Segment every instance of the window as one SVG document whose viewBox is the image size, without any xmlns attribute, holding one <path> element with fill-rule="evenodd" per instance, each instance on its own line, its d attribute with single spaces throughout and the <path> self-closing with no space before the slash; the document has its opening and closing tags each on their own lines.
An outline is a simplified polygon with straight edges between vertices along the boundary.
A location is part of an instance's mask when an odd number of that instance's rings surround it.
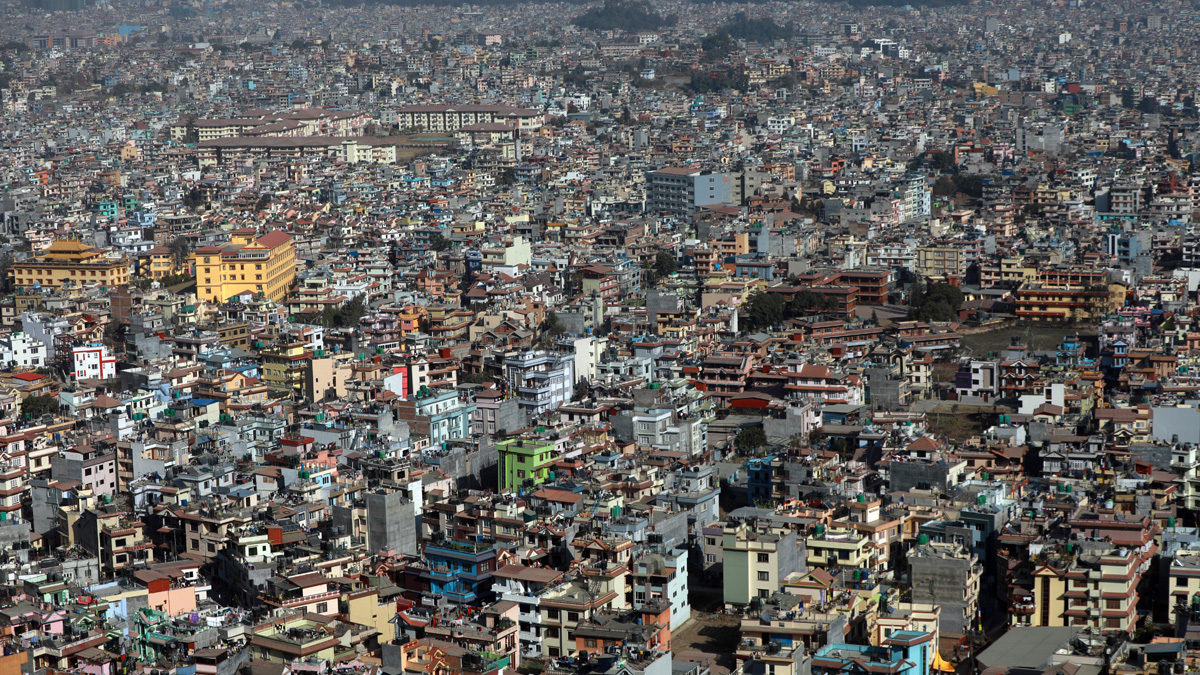
<svg viewBox="0 0 1200 675">
<path fill-rule="evenodd" d="M 1117 610 L 1121 609 L 1121 601 L 1118 599 L 1106 599 L 1106 609 Z"/>
<path fill-rule="evenodd" d="M 585 647 L 590 648 L 597 648 L 597 640 L 590 638 L 585 639 Z"/>
<path fill-rule="evenodd" d="M 715 554 L 705 554 L 705 562 L 709 564 L 713 564 L 716 562 L 716 558 Z"/>
<path fill-rule="evenodd" d="M 760 589 L 758 593 L 759 597 L 764 599 L 769 598 L 771 592 L 767 589 Z"/>
<path fill-rule="evenodd" d="M 568 622 L 579 622 L 579 612 L 568 612 Z"/>
<path fill-rule="evenodd" d="M 767 563 L 771 560 L 769 554 L 765 553 L 757 553 L 757 561 L 760 563 Z"/>
<path fill-rule="evenodd" d="M 560 611 L 557 609 L 547 609 L 547 618 L 550 620 L 560 620 Z"/>
<path fill-rule="evenodd" d="M 1187 579 L 1183 577 L 1175 577 L 1175 586 L 1187 586 Z"/>
<path fill-rule="evenodd" d="M 328 602 L 321 602 L 316 605 L 316 613 L 323 613 L 327 612 L 328 608 Z"/>
<path fill-rule="evenodd" d="M 765 571 L 758 571 L 758 581 L 770 581 L 770 576 L 769 572 Z"/>
</svg>

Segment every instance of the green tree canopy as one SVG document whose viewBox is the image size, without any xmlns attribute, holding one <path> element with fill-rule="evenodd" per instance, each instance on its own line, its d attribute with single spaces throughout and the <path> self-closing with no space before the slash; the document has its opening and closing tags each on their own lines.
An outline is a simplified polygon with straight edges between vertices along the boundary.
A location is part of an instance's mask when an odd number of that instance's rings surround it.
<svg viewBox="0 0 1200 675">
<path fill-rule="evenodd" d="M 744 453 L 755 453 L 761 448 L 767 445 L 768 440 L 766 436 L 765 432 L 761 426 L 756 426 L 743 429 L 734 437 L 734 446 L 737 451 Z"/>
<path fill-rule="evenodd" d="M 57 398 L 53 396 L 29 396 L 22 400 L 21 405 L 21 413 L 33 419 L 37 419 L 46 414 L 53 414 L 58 411 L 60 406 Z"/>
</svg>

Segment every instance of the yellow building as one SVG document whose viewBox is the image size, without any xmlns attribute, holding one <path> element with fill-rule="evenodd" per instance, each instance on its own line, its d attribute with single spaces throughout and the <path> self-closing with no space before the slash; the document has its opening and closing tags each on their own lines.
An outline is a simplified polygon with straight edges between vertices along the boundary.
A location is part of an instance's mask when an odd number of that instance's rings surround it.
<svg viewBox="0 0 1200 675">
<path fill-rule="evenodd" d="M 129 283 L 129 261 L 123 258 L 108 258 L 104 251 L 92 248 L 81 242 L 73 240 L 57 240 L 35 259 L 16 261 L 9 270 L 16 287 L 31 287 L 37 284 L 49 287 L 59 287 L 68 281 L 77 285 L 97 283 L 110 287 L 114 287 Z"/>
<path fill-rule="evenodd" d="M 155 279 L 159 279 L 179 273 L 184 270 L 176 268 L 174 256 L 168 246 L 157 246 L 145 252 L 140 258 L 139 272 L 142 277 Z"/>
<path fill-rule="evenodd" d="M 198 248 L 193 254 L 197 280 L 197 294 L 200 299 L 220 303 L 233 296 L 248 292 L 278 302 L 285 300 L 294 281 L 296 253 L 293 238 L 285 232 L 275 230 L 255 239 L 256 230 L 248 228 L 233 230 L 231 243 L 222 247 L 210 246 Z"/>
<path fill-rule="evenodd" d="M 292 342 L 260 350 L 263 368 L 263 379 L 266 383 L 271 394 L 276 395 L 304 392 L 307 374 L 312 362 L 313 354 L 302 342 Z"/>
<path fill-rule="evenodd" d="M 1065 284 L 1034 283 L 1025 285 L 1015 293 L 1014 312 L 1019 318 L 1035 321 L 1058 321 L 1089 320 L 1114 311 L 1123 306 L 1127 288 L 1119 283 L 1100 283 L 1088 286 Z"/>
<path fill-rule="evenodd" d="M 1089 627 L 1106 631 L 1132 631 L 1137 623 L 1138 586 L 1148 563 L 1148 554 L 1139 554 L 1136 550 L 1116 549 L 1104 554 L 1081 554 L 1060 568 L 1048 563 L 1035 570 L 1032 589 L 1015 589 L 1012 626 L 1066 626 Z"/>
</svg>

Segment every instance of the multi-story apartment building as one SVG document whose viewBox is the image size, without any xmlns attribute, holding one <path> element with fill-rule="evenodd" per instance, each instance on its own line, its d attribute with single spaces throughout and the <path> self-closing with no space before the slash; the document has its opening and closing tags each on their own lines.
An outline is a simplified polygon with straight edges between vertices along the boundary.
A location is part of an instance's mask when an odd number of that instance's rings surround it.
<svg viewBox="0 0 1200 675">
<path fill-rule="evenodd" d="M 506 105 L 458 105 L 435 104 L 431 105 L 413 105 L 400 108 L 395 111 L 396 125 L 403 129 L 453 132 L 468 126 L 478 124 L 504 124 L 515 128 L 522 132 L 528 132 L 541 128 L 545 115 L 539 111 Z"/>
<path fill-rule="evenodd" d="M 955 246 L 928 245 L 917 248 L 916 268 L 919 273 L 927 278 L 944 279 L 953 275 L 958 276 L 965 274 L 968 266 L 967 254 L 962 248 Z"/>
<path fill-rule="evenodd" d="M 1101 554 L 1081 553 L 1073 559 L 1058 557 L 1058 565 L 1045 563 L 1033 573 L 1033 586 L 1017 605 L 1020 611 L 1013 614 L 1013 620 L 1017 625 L 1040 626 L 1068 626 L 1089 627 L 1108 632 L 1133 631 L 1138 621 L 1139 586 L 1153 554 L 1153 542 L 1138 548 L 1117 548 Z"/>
<path fill-rule="evenodd" d="M 691 217 L 699 207 L 727 204 L 733 200 L 731 174 L 685 167 L 669 167 L 646 173 L 647 212 L 663 213 L 679 217 Z"/>
<path fill-rule="evenodd" d="M 780 584 L 791 574 L 805 571 L 805 546 L 793 529 L 775 527 L 761 527 L 735 519 L 729 519 L 722 531 L 722 556 L 724 580 L 724 597 L 726 605 L 739 606 L 749 604 L 752 598 L 766 598 L 778 590 Z"/>
<path fill-rule="evenodd" d="M 262 362 L 262 378 L 272 393 L 303 393 L 305 384 L 305 376 L 314 355 L 301 341 L 290 341 L 260 350 Z"/>
<path fill-rule="evenodd" d="M 196 249 L 194 253 L 198 297 L 209 302 L 222 303 L 234 296 L 245 293 L 279 302 L 285 301 L 295 278 L 295 263 L 296 255 L 292 236 L 277 230 L 257 238 L 255 229 L 245 228 L 233 231 L 230 244 L 223 246 L 207 246 Z"/>
<path fill-rule="evenodd" d="M 534 487 L 546 481 L 549 475 L 549 468 L 559 457 L 555 443 L 541 442 L 530 439 L 512 439 L 497 443 L 498 461 L 499 490 L 512 493 L 522 487 Z"/>
<path fill-rule="evenodd" d="M 559 582 L 563 576 L 562 572 L 546 567 L 533 567 L 512 564 L 501 567 L 493 573 L 493 590 L 499 600 L 515 602 L 518 606 L 519 639 L 522 656 L 540 658 L 542 654 L 542 631 L 539 607 L 541 594 Z"/>
<path fill-rule="evenodd" d="M 670 606 L 669 629 L 674 631 L 691 617 L 691 608 L 688 596 L 688 551 L 682 547 L 676 549 L 655 551 L 643 556 L 633 564 L 630 574 L 630 580 L 633 591 L 633 609 L 639 609 L 665 602 Z"/>
<path fill-rule="evenodd" d="M 957 543 L 928 542 L 913 549 L 908 553 L 909 573 L 913 590 L 912 602 L 936 605 L 941 608 L 940 628 L 949 632 L 964 633 L 971 630 L 978 613 L 978 601 L 983 568 L 978 559 L 973 553 L 966 551 Z"/>
<path fill-rule="evenodd" d="M 541 351 L 527 351 L 504 359 L 504 367 L 507 384 L 516 395 L 521 406 L 529 417 L 555 410 L 560 406 L 570 402 L 576 381 L 574 356 Z"/>
</svg>

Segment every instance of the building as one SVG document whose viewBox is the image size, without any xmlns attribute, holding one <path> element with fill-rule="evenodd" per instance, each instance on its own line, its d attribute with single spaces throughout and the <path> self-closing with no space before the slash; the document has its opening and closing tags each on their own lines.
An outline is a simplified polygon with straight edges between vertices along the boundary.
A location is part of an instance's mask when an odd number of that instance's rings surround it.
<svg viewBox="0 0 1200 675">
<path fill-rule="evenodd" d="M 402 491 L 387 492 L 381 489 L 365 494 L 367 550 L 374 554 L 383 551 L 399 554 L 417 555 L 418 511 L 415 503 L 405 497 Z"/>
<path fill-rule="evenodd" d="M 583 568 L 584 579 L 575 579 L 542 593 L 539 605 L 542 634 L 542 656 L 553 658 L 569 655 L 577 651 L 577 647 L 574 632 L 581 624 L 591 619 L 595 613 L 606 610 L 620 610 L 628 608 L 625 593 L 628 569 L 622 565 L 610 563 L 601 567 Z"/>
<path fill-rule="evenodd" d="M 674 631 L 691 617 L 691 608 L 688 596 L 688 551 L 683 548 L 648 553 L 638 560 L 633 566 L 630 573 L 630 580 L 633 591 L 633 609 L 641 609 L 645 606 L 653 607 L 665 602 L 670 605 L 669 630 Z"/>
<path fill-rule="evenodd" d="M 43 252 L 31 260 L 21 260 L 13 263 L 9 272 L 16 287 L 60 287 L 65 284 L 78 285 L 99 285 L 114 289 L 121 285 L 129 283 L 129 261 L 123 258 L 111 257 L 104 251 L 93 248 L 79 241 L 71 240 L 57 240 Z"/>
<path fill-rule="evenodd" d="M 345 137 L 325 136 L 303 137 L 246 137 L 241 136 L 202 141 L 196 148 L 197 164 L 203 168 L 233 163 L 258 160 L 280 162 L 317 156 L 332 161 L 350 164 L 394 164 L 396 160 L 396 144 L 393 140 L 382 137 Z"/>
<path fill-rule="evenodd" d="M 254 230 L 246 228 L 233 231 L 231 243 L 224 246 L 203 246 L 194 251 L 198 298 L 220 304 L 234 296 L 245 293 L 279 302 L 286 299 L 295 278 L 295 265 L 296 253 L 292 237 L 286 233 L 276 230 L 256 239 Z"/>
<path fill-rule="evenodd" d="M 522 565 L 509 564 L 502 567 L 493 573 L 493 590 L 499 600 L 513 602 L 518 605 L 519 638 L 522 657 L 540 658 L 542 654 L 541 638 L 542 632 L 539 607 L 541 594 L 558 583 L 563 578 L 563 573 L 548 567 L 530 567 Z"/>
<path fill-rule="evenodd" d="M 805 572 L 804 546 L 795 531 L 780 527 L 762 527 L 731 518 L 722 530 L 722 552 L 724 583 L 724 597 L 726 605 L 749 605 L 752 598 L 767 598 L 779 588 L 782 581 L 792 574 Z"/>
<path fill-rule="evenodd" d="M 959 543 L 944 543 L 930 542 L 912 549 L 908 554 L 909 576 L 912 581 L 912 602 L 936 605 L 941 608 L 940 629 L 948 632 L 964 633 L 974 628 L 979 609 L 978 604 L 983 567 L 974 554 L 964 550 Z"/>
<path fill-rule="evenodd" d="M 457 105 L 435 104 L 433 105 L 413 105 L 400 108 L 395 111 L 396 125 L 402 129 L 454 132 L 471 125 L 484 124 L 504 124 L 524 133 L 540 129 L 545 115 L 539 111 L 506 105 Z"/>
<path fill-rule="evenodd" d="M 475 539 L 463 539 L 442 537 L 427 544 L 424 553 L 427 569 L 420 576 L 429 583 L 429 593 L 443 595 L 452 602 L 469 604 L 488 601 L 491 595 L 492 574 L 497 568 L 497 551 L 493 542 Z"/>
<path fill-rule="evenodd" d="M 1047 556 L 1047 561 L 1034 571 L 1032 588 L 1016 591 L 1013 621 L 1016 625 L 1090 627 L 1108 632 L 1133 631 L 1138 621 L 1139 586 L 1149 563 L 1149 555 L 1138 550 L 1121 548 L 1101 554 L 1083 553 L 1072 559 L 1061 556 Z"/>
<path fill-rule="evenodd" d="M 522 488 L 533 488 L 543 483 L 548 479 L 551 467 L 558 458 L 556 444 L 528 439 L 513 439 L 497 443 L 498 459 L 499 489 L 504 492 L 514 492 Z"/>
<path fill-rule="evenodd" d="M 428 434 L 430 446 L 439 447 L 444 446 L 449 440 L 469 437 L 471 433 L 471 423 L 476 411 L 475 403 L 464 403 L 454 389 L 436 390 L 422 385 L 411 397 L 397 404 L 397 420 L 408 423 L 411 432 Z"/>
<path fill-rule="evenodd" d="M 1069 284 L 1035 283 L 1024 286 L 1015 292 L 1014 313 L 1020 318 L 1028 320 L 1052 322 L 1085 321 L 1116 310 L 1125 304 L 1126 288 L 1120 284 L 1100 284 L 1085 286 Z"/>
<path fill-rule="evenodd" d="M 646 173 L 647 212 L 690 218 L 700 207 L 725 205 L 733 202 L 732 179 L 729 173 L 681 167 L 670 167 Z"/>
<path fill-rule="evenodd" d="M 33 369 L 45 367 L 47 363 L 47 349 L 46 344 L 23 332 L 15 332 L 0 336 L 0 363 L 15 368 Z"/>
<path fill-rule="evenodd" d="M 812 675 L 846 675 L 865 671 L 882 675 L 929 675 L 932 663 L 938 654 L 938 647 L 930 633 L 914 631 L 896 631 L 879 646 L 837 643 L 826 645 L 817 650 L 812 659 L 811 668 Z M 864 662 L 870 664 L 869 670 L 863 667 Z"/>
<path fill-rule="evenodd" d="M 514 392 L 528 420 L 539 414 L 553 411 L 571 401 L 576 380 L 574 356 L 543 351 L 527 351 L 504 359 L 505 376 L 510 390 Z"/>
<path fill-rule="evenodd" d="M 260 355 L 262 362 L 262 377 L 272 394 L 303 394 L 309 367 L 314 354 L 303 342 L 293 340 L 261 350 Z"/>
<path fill-rule="evenodd" d="M 917 253 L 916 269 L 922 275 L 928 278 L 942 280 L 954 276 L 960 277 L 965 274 L 969 263 L 966 250 L 960 247 L 931 245 L 919 247 Z"/>
<path fill-rule="evenodd" d="M 116 360 L 107 346 L 101 343 L 90 343 L 81 345 L 76 345 L 71 348 L 71 375 L 75 380 L 88 379 L 108 379 L 117 377 Z"/>
</svg>

